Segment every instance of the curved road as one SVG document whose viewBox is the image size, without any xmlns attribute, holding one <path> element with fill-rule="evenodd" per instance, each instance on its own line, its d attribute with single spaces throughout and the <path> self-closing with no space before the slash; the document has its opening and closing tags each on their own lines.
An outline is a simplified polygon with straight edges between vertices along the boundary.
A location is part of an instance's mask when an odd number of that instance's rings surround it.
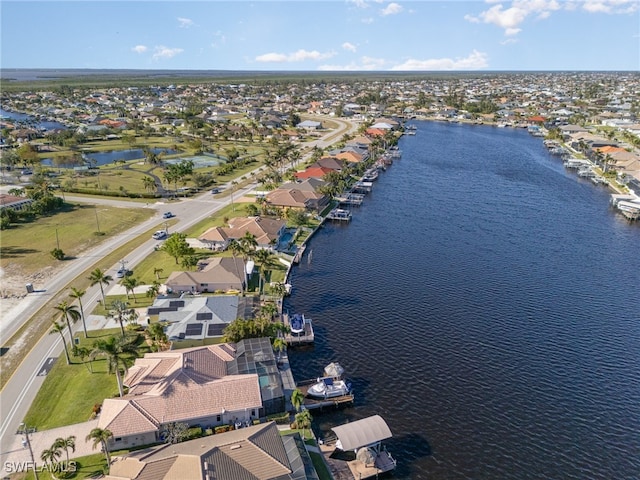
<svg viewBox="0 0 640 480">
<path fill-rule="evenodd" d="M 38 375 L 62 353 L 62 346 L 59 336 L 44 335 L 31 351 L 26 354 L 23 360 L 0 393 L 0 465 L 3 465 L 15 443 L 16 433 L 31 404 L 47 375 Z M 28 295 L 16 308 L 3 313 L 0 325 L 1 345 L 56 294 L 106 254 L 125 241 L 146 232 L 163 221 L 162 217 L 156 216 L 125 232 L 108 239 L 100 245 L 76 259 L 62 272 L 48 282 L 46 291 Z M 176 231 L 185 230 L 230 203 L 232 198 L 213 198 L 209 192 L 199 196 L 168 204 L 153 204 L 148 207 L 158 209 L 160 213 L 170 210 L 175 214 L 177 222 L 172 228 Z M 310 149 L 314 146 L 324 148 L 340 140 L 345 133 L 354 133 L 358 126 L 352 122 L 330 118 L 330 120 L 339 124 L 339 128 L 328 133 L 319 139 L 304 145 Z M 127 265 L 130 269 L 145 258 L 153 249 L 157 241 L 150 239 L 126 256 Z M 100 296 L 99 286 L 88 288 L 83 299 L 83 307 L 88 313 L 94 308 Z M 70 200 L 93 203 L 108 203 L 113 205 L 140 206 L 139 203 L 97 198 L 66 197 Z M 235 191 L 234 196 L 238 198 L 252 191 L 257 184 L 253 184 Z M 114 277 L 120 264 L 116 264 L 106 272 Z M 309 150 L 299 162 L 304 162 L 310 154 Z M 33 452 L 38 460 L 40 452 Z M 82 328 L 78 322 L 74 329 Z"/>
</svg>

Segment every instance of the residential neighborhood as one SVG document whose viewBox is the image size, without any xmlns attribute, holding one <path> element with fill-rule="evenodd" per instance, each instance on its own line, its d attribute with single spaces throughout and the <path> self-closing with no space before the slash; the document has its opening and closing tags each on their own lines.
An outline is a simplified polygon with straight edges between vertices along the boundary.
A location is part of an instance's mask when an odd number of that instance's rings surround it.
<svg viewBox="0 0 640 480">
<path fill-rule="evenodd" d="M 95 454 L 105 466 L 97 473 L 107 479 L 188 478 L 341 479 L 312 430 L 312 415 L 353 402 L 353 394 L 310 399 L 295 379 L 286 351 L 314 343 L 313 323 L 283 310 L 284 298 L 294 289 L 289 280 L 309 241 L 328 222 L 351 222 L 353 206 L 363 204 L 377 177 L 401 157 L 397 142 L 411 133 L 411 121 L 455 123 L 525 130 L 562 160 L 564 168 L 603 186 L 611 196 L 611 204 L 630 226 L 640 218 L 640 75 L 637 72 L 482 73 L 477 75 L 368 76 L 244 83 L 209 80 L 182 84 L 176 79 L 143 84 L 39 88 L 36 81 L 30 91 L 7 89 L 0 94 L 0 205 L 3 235 L 3 295 L 8 312 L 19 312 L 19 303 L 34 293 L 34 283 L 46 284 L 94 249 L 105 248 L 58 291 L 37 284 L 35 289 L 52 296 L 39 315 L 21 320 L 30 330 L 16 329 L 3 339 L 3 387 L 40 337 L 56 338 L 60 355 L 41 380 L 83 378 L 85 383 L 40 396 L 39 406 L 66 392 L 85 392 L 87 402 L 71 413 L 53 404 L 51 416 L 60 421 L 53 426 L 31 409 L 18 430 L 23 442 L 44 442 L 45 432 L 83 422 L 71 458 Z M 376 464 L 380 441 L 392 436 L 384 421 L 384 436 L 356 445 L 369 453 L 366 459 L 354 451 L 348 471 L 362 479 L 395 469 L 396 461 L 386 453 L 384 470 Z M 21 265 L 18 232 L 47 223 L 43 230 L 27 230 L 51 243 L 29 267 Z M 60 464 L 65 448 L 60 443 L 30 454 Z M 45 277 L 46 263 L 57 266 Z"/>
</svg>

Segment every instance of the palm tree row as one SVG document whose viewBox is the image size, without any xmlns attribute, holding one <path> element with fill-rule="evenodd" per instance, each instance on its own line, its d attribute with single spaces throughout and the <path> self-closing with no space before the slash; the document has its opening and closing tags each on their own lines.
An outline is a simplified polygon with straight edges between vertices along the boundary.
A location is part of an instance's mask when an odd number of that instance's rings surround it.
<svg viewBox="0 0 640 480">
<path fill-rule="evenodd" d="M 69 465 L 69 448 L 74 453 L 76 445 L 75 443 L 76 437 L 72 435 L 65 438 L 59 437 L 55 440 L 51 447 L 42 451 L 40 457 L 45 463 L 55 464 L 62 455 L 62 451 L 64 450 L 66 457 L 66 464 Z"/>
</svg>

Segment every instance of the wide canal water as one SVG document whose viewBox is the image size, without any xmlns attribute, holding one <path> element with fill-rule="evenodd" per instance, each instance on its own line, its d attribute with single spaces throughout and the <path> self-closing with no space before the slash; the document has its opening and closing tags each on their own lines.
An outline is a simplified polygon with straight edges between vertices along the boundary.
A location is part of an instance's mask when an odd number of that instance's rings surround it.
<svg viewBox="0 0 640 480">
<path fill-rule="evenodd" d="M 289 350 L 293 371 L 298 380 L 319 376 L 327 363 L 340 361 L 354 385 L 356 400 L 353 408 L 315 414 L 314 426 L 325 433 L 332 426 L 379 413 L 384 418 L 395 436 L 385 444 L 398 461 L 397 479 L 640 479 L 640 224 L 629 224 L 609 206 L 609 192 L 566 171 L 559 159 L 548 154 L 541 141 L 522 130 L 417 122 L 417 135 L 401 139 L 402 158 L 382 174 L 349 225 L 326 224 L 309 243 L 306 255 L 290 277 L 294 290 L 285 307 L 313 318 L 317 341 L 313 348 Z"/>
</svg>

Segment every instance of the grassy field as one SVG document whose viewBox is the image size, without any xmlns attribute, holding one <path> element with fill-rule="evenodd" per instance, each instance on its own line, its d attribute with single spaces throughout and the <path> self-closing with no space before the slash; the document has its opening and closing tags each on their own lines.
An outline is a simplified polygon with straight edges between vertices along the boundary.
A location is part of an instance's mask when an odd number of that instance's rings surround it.
<svg viewBox="0 0 640 480">
<path fill-rule="evenodd" d="M 29 223 L 19 223 L 13 227 L 1 232 L 2 254 L 0 265 L 3 269 L 18 269 L 23 277 L 50 266 L 54 261 L 48 253 L 58 245 L 70 259 L 99 244 L 107 238 L 125 231 L 155 214 L 152 210 L 140 208 L 119 208 L 107 206 L 68 205 L 64 210 L 51 216 L 43 217 Z M 98 228 L 102 235 L 96 235 Z"/>
<path fill-rule="evenodd" d="M 94 405 L 102 403 L 104 399 L 118 396 L 117 380 L 115 374 L 108 374 L 108 368 L 106 360 L 100 356 L 91 362 L 72 356 L 72 365 L 67 365 L 63 353 L 58 359 L 46 378 L 24 419 L 25 423 L 44 430 L 90 420 Z M 120 328 L 89 332 L 89 338 L 85 339 L 80 335 L 76 335 L 79 347 L 86 347 L 91 349 L 96 340 L 121 335 Z M 142 346 L 140 353 L 148 352 L 148 347 Z"/>
</svg>

